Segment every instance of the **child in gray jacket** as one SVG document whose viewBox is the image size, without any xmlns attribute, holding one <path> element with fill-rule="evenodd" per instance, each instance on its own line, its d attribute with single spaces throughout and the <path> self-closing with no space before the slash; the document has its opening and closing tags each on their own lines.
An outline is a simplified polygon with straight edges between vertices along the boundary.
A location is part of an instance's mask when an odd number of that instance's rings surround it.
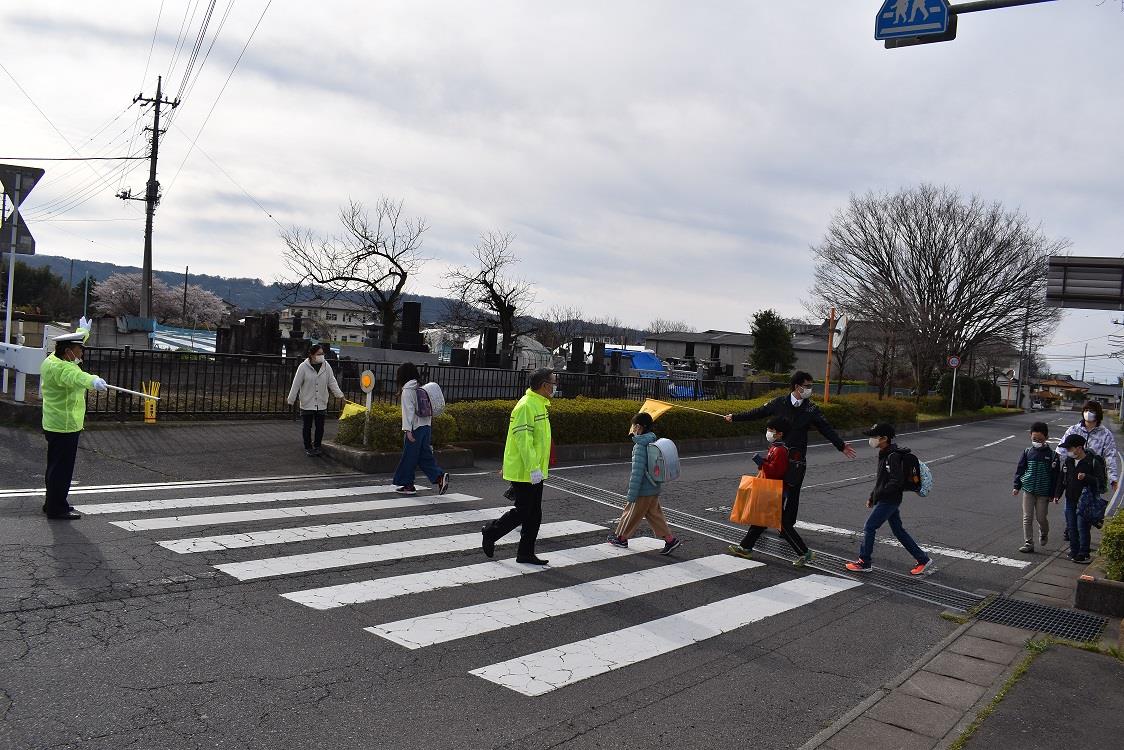
<svg viewBox="0 0 1124 750">
<path fill-rule="evenodd" d="M 662 511 L 659 501 L 660 486 L 651 478 L 648 468 L 648 448 L 658 437 L 652 430 L 653 420 L 651 415 L 641 412 L 633 417 L 629 434 L 634 443 L 631 471 L 627 494 L 628 500 L 614 533 L 608 537 L 608 543 L 618 547 L 627 547 L 629 538 L 644 519 L 648 521 L 655 535 L 666 542 L 661 554 L 667 555 L 681 544 L 680 540 L 672 534 Z"/>
</svg>

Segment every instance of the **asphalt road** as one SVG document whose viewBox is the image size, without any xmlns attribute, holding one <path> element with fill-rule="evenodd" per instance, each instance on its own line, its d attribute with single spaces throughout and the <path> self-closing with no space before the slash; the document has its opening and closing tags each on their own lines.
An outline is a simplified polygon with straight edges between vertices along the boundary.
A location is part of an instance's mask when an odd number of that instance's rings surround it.
<svg viewBox="0 0 1124 750">
<path fill-rule="evenodd" d="M 163 505 L 105 507 L 72 524 L 48 523 L 38 514 L 43 438 L 32 432 L 4 429 L 0 437 L 0 658 L 0 747 L 23 748 L 568 748 L 711 748 L 731 744 L 794 749 L 916 660 L 955 627 L 930 603 L 763 555 L 757 564 L 741 564 L 714 537 L 683 529 L 684 546 L 667 558 L 634 543 L 629 555 L 602 543 L 615 508 L 548 487 L 540 554 L 556 563 L 533 573 L 511 563 L 487 562 L 477 546 L 482 519 L 502 513 L 504 487 L 492 465 L 455 475 L 449 497 L 423 490 L 410 506 L 385 490 L 389 477 L 365 476 L 304 455 L 292 423 L 93 430 L 84 436 L 75 506 L 164 501 Z M 939 549 L 933 582 L 969 591 L 1006 589 L 1043 557 L 1021 554 L 1021 510 L 1009 482 L 1034 414 L 900 436 L 935 471 L 931 497 L 906 496 L 904 524 L 922 545 Z M 851 461 L 829 446 L 812 448 L 800 520 L 820 527 L 801 531 L 813 549 L 854 558 L 876 460 L 864 440 L 854 443 L 860 458 Z M 663 505 L 721 523 L 749 455 L 687 456 L 682 478 L 664 491 Z M 556 474 L 593 487 L 622 492 L 627 465 L 561 466 Z M 912 565 L 904 549 L 879 543 L 874 565 L 901 573 Z M 1052 550 L 1061 545 L 1061 513 L 1052 508 Z M 1077 416 L 1049 414 L 1057 438 Z M 498 547 L 497 561 L 514 556 L 510 545 Z"/>
</svg>

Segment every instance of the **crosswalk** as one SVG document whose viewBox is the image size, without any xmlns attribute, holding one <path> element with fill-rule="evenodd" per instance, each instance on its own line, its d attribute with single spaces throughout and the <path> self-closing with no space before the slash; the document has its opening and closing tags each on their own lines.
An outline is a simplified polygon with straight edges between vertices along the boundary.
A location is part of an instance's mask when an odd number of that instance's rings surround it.
<svg viewBox="0 0 1124 750">
<path fill-rule="evenodd" d="M 705 641 L 859 586 L 857 581 L 816 574 L 764 587 L 752 575 L 763 563 L 713 553 L 690 559 L 656 557 L 663 541 L 644 537 L 635 538 L 625 550 L 604 543 L 605 526 L 577 519 L 542 523 L 539 540 L 562 540 L 565 546 L 549 552 L 549 567 L 522 564 L 510 559 L 471 558 L 467 553 L 480 550 L 479 524 L 497 517 L 506 509 L 465 493 L 398 496 L 391 485 L 365 486 L 154 499 L 78 505 L 80 512 L 105 518 L 116 529 L 152 536 L 152 541 L 168 552 L 201 559 L 220 573 L 239 581 L 270 580 L 288 602 L 325 613 L 345 607 L 362 616 L 365 636 L 412 650 L 438 648 L 533 623 L 582 617 L 583 627 L 607 632 L 531 653 L 513 656 L 469 670 L 474 677 L 527 696 L 541 695 Z M 677 611 L 663 592 L 686 589 L 710 581 L 719 582 L 732 595 L 712 601 L 714 585 L 705 588 L 707 603 Z M 657 611 L 655 619 L 614 629 L 621 619 L 602 617 L 610 608 L 644 600 L 637 612 Z M 574 575 L 546 577 L 554 585 L 538 592 L 497 598 L 495 592 L 523 580 L 531 584 L 546 573 L 571 568 Z M 364 605 L 387 601 L 424 602 L 425 611 L 396 619 L 378 615 L 384 608 Z M 461 605 L 444 610 L 425 594 L 444 591 Z M 298 587 L 309 576 L 343 579 L 326 585 Z M 497 542 L 497 550 L 511 549 L 518 541 L 518 529 Z M 315 517 L 332 517 L 317 525 L 284 525 Z M 161 538 L 196 529 L 206 535 Z M 356 514 L 375 514 L 354 521 Z"/>
</svg>

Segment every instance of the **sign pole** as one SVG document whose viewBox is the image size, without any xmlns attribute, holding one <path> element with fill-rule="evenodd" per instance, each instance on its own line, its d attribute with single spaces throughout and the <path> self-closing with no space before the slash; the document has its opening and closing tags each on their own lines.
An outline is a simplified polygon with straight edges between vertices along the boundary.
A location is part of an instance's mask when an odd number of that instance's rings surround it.
<svg viewBox="0 0 1124 750">
<path fill-rule="evenodd" d="M 961 362 L 960 357 L 956 355 L 950 355 L 947 359 L 947 365 L 953 369 L 953 373 L 952 386 L 950 400 L 950 407 L 949 416 L 952 417 L 954 409 L 956 389 L 957 372 Z"/>
<path fill-rule="evenodd" d="M 15 182 L 13 200 L 13 210 L 10 237 L 10 253 L 9 257 L 4 337 L 4 343 L 11 343 L 13 339 L 12 335 L 12 316 L 14 284 L 14 275 L 16 248 L 16 235 L 19 216 L 20 195 L 22 184 L 22 175 L 17 172 L 15 176 Z M 2 393 L 8 393 L 8 370 L 4 369 L 2 380 Z"/>
<path fill-rule="evenodd" d="M 835 324 L 835 308 L 831 307 L 828 328 L 827 351 L 825 371 L 824 394 L 824 403 L 829 403 L 829 394 L 833 353 L 833 344 Z"/>
</svg>

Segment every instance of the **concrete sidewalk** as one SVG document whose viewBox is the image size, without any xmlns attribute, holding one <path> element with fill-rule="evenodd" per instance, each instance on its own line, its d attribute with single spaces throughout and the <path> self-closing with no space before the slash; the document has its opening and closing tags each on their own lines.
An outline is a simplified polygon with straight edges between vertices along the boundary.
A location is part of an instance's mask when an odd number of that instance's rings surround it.
<svg viewBox="0 0 1124 750">
<path fill-rule="evenodd" d="M 968 729 L 1032 653 L 1026 646 L 1029 641 L 1050 638 L 1045 634 L 971 619 L 913 665 L 800 748 L 800 750 L 870 750 L 927 750 L 948 748 Z M 1033 661 L 1027 673 L 975 732 L 967 747 L 1055 748 L 1095 741 L 1104 746 L 1115 746 L 1124 731 L 1124 697 L 1118 687 L 1124 683 L 1124 664 L 1114 658 L 1056 644 Z M 1015 598 L 1071 609 L 1077 580 L 1084 567 L 1070 562 L 1058 551 L 1028 574 L 1008 595 Z M 1110 619 L 1100 646 L 1122 647 L 1120 621 Z"/>
</svg>

